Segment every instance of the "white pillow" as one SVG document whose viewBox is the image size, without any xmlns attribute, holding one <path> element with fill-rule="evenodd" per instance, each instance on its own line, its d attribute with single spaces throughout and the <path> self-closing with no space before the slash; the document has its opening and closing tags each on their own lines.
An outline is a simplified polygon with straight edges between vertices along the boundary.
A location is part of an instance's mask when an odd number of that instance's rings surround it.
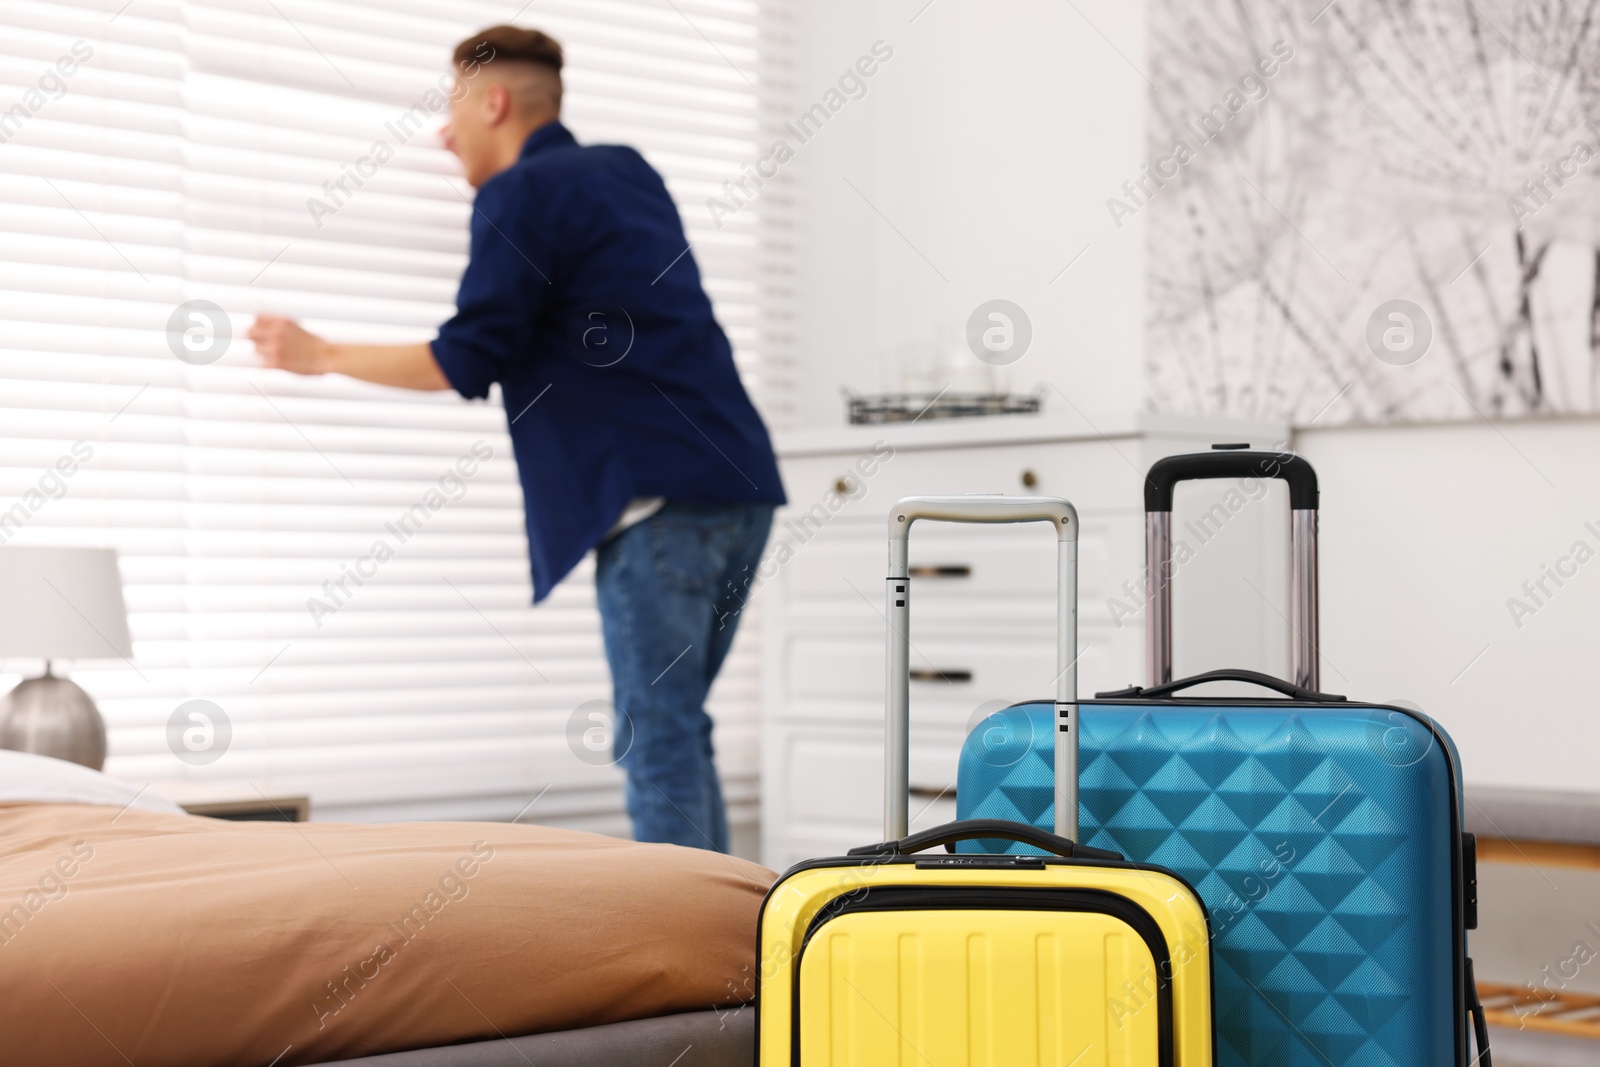
<svg viewBox="0 0 1600 1067">
<path fill-rule="evenodd" d="M 0 749 L 0 804 L 17 803 L 68 803 L 113 806 L 119 808 L 131 807 L 164 813 L 183 814 L 182 809 L 171 801 L 123 781 L 74 763 L 40 755 Z"/>
</svg>

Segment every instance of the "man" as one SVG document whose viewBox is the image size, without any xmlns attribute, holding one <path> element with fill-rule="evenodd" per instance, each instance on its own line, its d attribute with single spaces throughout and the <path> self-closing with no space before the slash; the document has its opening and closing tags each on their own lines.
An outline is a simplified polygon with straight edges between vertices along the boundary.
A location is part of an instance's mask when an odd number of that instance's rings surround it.
<svg viewBox="0 0 1600 1067">
<path fill-rule="evenodd" d="M 560 121 L 563 54 L 556 41 L 535 31 L 499 25 L 460 43 L 453 57 L 459 79 L 443 138 L 477 191 L 471 223 L 471 256 L 459 288 L 457 311 L 430 344 L 388 346 L 329 343 L 283 318 L 261 315 L 248 331 L 266 366 L 306 374 L 338 373 L 387 385 L 483 397 L 499 382 L 524 493 L 534 600 L 541 601 L 590 549 L 597 549 L 597 594 L 618 714 L 613 748 L 627 774 L 626 799 L 637 838 L 727 851 L 727 828 L 704 700 L 732 642 L 746 590 L 768 537 L 773 509 L 785 500 L 768 434 L 738 379 L 728 340 L 715 320 L 677 211 L 660 176 L 632 148 L 579 145 Z"/>
</svg>

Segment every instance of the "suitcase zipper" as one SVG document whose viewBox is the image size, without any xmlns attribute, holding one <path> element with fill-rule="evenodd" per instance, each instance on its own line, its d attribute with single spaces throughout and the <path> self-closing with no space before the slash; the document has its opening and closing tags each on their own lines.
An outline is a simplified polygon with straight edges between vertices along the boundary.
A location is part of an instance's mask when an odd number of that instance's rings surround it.
<svg viewBox="0 0 1600 1067">
<path fill-rule="evenodd" d="M 1156 970 L 1158 1061 L 1160 1067 L 1173 1067 L 1172 962 L 1166 939 L 1154 917 L 1127 898 L 1102 890 L 1049 887 L 880 886 L 837 898 L 821 908 L 809 924 L 794 962 L 792 1062 L 800 1067 L 800 983 L 798 978 L 806 950 L 814 936 L 829 922 L 849 913 L 881 911 L 976 910 L 1082 912 L 1103 914 L 1123 922 L 1142 938 L 1151 954 Z"/>
</svg>

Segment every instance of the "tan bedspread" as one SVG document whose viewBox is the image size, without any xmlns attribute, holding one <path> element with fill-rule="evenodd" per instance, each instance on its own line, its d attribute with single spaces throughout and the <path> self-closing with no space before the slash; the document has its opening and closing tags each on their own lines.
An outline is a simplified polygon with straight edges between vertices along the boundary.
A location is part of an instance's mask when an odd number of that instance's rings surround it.
<svg viewBox="0 0 1600 1067">
<path fill-rule="evenodd" d="M 590 1025 L 734 1003 L 751 995 L 757 910 L 774 875 L 759 866 L 713 853 L 530 826 L 466 823 L 365 825 L 239 823 L 83 805 L 9 805 L 0 807 L 0 1054 L 7 1067 L 207 1067 L 310 1063 L 379 1052 Z"/>
</svg>

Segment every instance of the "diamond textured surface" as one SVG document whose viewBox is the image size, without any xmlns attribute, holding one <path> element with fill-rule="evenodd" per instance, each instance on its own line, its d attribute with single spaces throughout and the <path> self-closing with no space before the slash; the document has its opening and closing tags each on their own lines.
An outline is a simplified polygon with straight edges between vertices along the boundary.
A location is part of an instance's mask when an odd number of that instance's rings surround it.
<svg viewBox="0 0 1600 1067">
<path fill-rule="evenodd" d="M 1398 729 L 1395 709 L 1346 706 L 1288 708 L 1187 703 L 1180 706 L 1081 705 L 1079 833 L 1084 843 L 1169 868 L 1194 885 L 1210 913 L 1219 1062 L 1222 1067 L 1452 1067 L 1456 1062 L 1450 805 L 1456 777 L 1448 755 L 1424 728 Z M 1028 704 L 1001 711 L 1008 729 L 975 729 L 963 749 L 958 784 L 959 818 L 1020 818 L 1046 829 L 1053 828 L 1054 709 L 1050 704 Z M 1005 842 L 971 842 L 962 851 L 1037 851 Z"/>
</svg>

